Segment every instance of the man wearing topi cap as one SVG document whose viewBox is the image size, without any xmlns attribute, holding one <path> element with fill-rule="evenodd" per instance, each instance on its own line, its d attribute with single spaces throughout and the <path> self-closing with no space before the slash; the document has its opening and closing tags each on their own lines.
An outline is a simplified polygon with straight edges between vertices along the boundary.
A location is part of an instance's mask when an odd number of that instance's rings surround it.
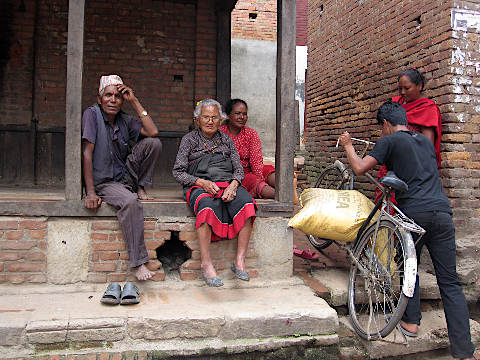
<svg viewBox="0 0 480 360">
<path fill-rule="evenodd" d="M 82 156 L 83 174 L 86 190 L 84 204 L 86 208 L 96 211 L 103 201 L 117 209 L 117 215 L 128 250 L 131 267 L 136 268 L 136 276 L 138 280 L 147 280 L 154 274 L 145 266 L 149 259 L 144 240 L 143 207 L 139 199 L 148 199 L 144 186 L 151 186 L 155 164 L 161 151 L 161 142 L 157 137 L 158 131 L 153 121 L 141 104 L 130 87 L 126 86 L 118 75 L 101 76 L 97 99 L 98 103 L 86 109 L 82 119 Z M 124 101 L 129 102 L 138 115 L 138 119 L 120 110 Z"/>
</svg>

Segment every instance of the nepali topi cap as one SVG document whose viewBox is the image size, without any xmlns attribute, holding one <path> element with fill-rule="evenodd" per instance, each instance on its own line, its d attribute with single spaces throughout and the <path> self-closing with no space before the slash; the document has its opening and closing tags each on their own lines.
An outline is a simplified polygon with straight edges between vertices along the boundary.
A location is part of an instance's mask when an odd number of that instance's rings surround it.
<svg viewBox="0 0 480 360">
<path fill-rule="evenodd" d="M 108 86 L 112 85 L 123 84 L 123 82 L 120 76 L 116 75 L 107 75 L 101 77 L 99 87 L 99 92 L 100 96 L 102 96 L 105 88 Z"/>
</svg>

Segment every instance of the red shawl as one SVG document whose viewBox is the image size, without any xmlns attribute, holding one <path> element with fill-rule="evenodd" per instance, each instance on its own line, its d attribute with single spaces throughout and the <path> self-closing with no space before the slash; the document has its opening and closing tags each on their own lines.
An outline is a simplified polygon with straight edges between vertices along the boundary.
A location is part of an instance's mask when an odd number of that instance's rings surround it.
<svg viewBox="0 0 480 360">
<path fill-rule="evenodd" d="M 392 101 L 400 103 L 405 110 L 406 110 L 408 122 L 408 126 L 410 130 L 420 132 L 418 126 L 429 127 L 434 127 L 435 134 L 434 143 L 434 147 L 438 169 L 441 165 L 440 147 L 442 130 L 441 127 L 441 118 L 439 109 L 433 100 L 426 98 L 421 98 L 408 103 L 404 103 L 401 96 L 392 97 Z M 378 179 L 379 179 L 386 175 L 387 171 L 385 165 L 382 165 L 378 174 Z M 380 190 L 376 189 L 375 194 L 375 203 L 379 200 L 381 194 Z"/>
</svg>

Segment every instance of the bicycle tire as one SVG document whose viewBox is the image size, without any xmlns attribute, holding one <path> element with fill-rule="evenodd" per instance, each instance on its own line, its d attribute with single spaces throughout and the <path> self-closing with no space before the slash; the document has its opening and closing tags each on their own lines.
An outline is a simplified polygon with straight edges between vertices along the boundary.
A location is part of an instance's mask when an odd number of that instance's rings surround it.
<svg viewBox="0 0 480 360">
<path fill-rule="evenodd" d="M 352 263 L 349 274 L 348 293 L 348 307 L 350 320 L 354 329 L 361 338 L 368 340 L 386 337 L 397 325 L 404 313 L 408 300 L 402 290 L 405 264 L 407 257 L 407 241 L 394 223 L 389 220 L 381 220 L 378 235 L 382 234 L 383 240 L 378 236 L 374 251 L 370 245 L 375 236 L 376 223 L 369 226 L 360 239 L 353 253 L 355 257 L 366 270 L 368 275 L 364 276 L 356 263 Z M 371 266 L 368 262 L 372 259 Z M 384 235 L 388 233 L 388 238 Z"/>
<path fill-rule="evenodd" d="M 315 188 L 336 189 L 342 189 L 345 187 L 346 181 L 344 178 L 342 173 L 338 167 L 333 164 L 324 169 L 321 173 L 316 182 L 314 186 Z M 333 242 L 332 240 L 324 239 L 311 235 L 306 234 L 307 238 L 312 245 L 318 250 L 322 250 L 330 246 Z"/>
<path fill-rule="evenodd" d="M 343 189 L 346 182 L 340 169 L 333 164 L 325 168 L 320 174 L 314 186 L 315 188 L 334 189 L 338 190 Z"/>
</svg>

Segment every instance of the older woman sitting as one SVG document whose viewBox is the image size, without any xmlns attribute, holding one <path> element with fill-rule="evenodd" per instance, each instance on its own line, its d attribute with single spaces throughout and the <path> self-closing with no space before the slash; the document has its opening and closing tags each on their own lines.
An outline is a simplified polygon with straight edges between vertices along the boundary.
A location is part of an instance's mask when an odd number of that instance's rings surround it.
<svg viewBox="0 0 480 360">
<path fill-rule="evenodd" d="M 211 240 L 230 239 L 238 236 L 238 242 L 236 258 L 231 267 L 232 270 L 239 279 L 249 281 L 249 276 L 245 269 L 245 257 L 255 217 L 256 204 L 249 193 L 241 184 L 244 175 L 239 155 L 231 138 L 218 130 L 222 121 L 226 117 L 217 101 L 208 99 L 200 102 L 196 107 L 194 114 L 195 122 L 198 128 L 185 135 L 181 141 L 173 170 L 173 177 L 184 186 L 184 195 L 187 202 L 196 216 L 196 227 L 201 257 L 202 277 L 208 286 L 222 286 L 223 282 L 217 275 L 210 256 L 209 247 Z"/>
</svg>

